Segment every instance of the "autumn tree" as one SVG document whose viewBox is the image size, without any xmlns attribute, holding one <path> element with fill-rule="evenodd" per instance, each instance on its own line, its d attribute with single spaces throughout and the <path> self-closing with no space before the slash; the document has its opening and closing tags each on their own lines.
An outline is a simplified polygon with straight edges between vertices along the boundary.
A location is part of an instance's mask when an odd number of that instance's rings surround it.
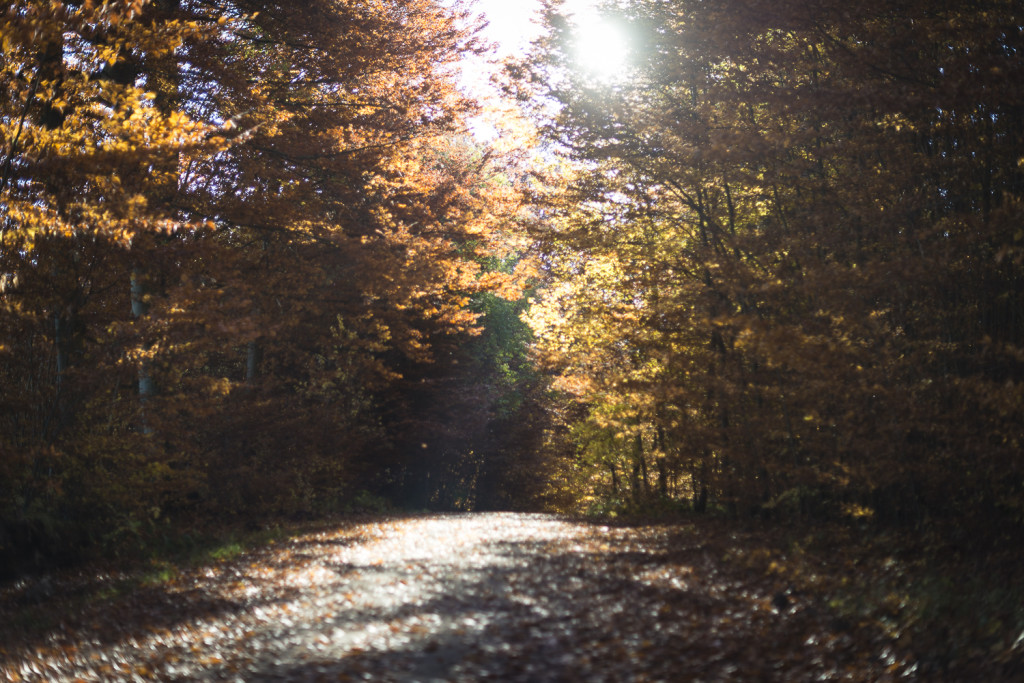
<svg viewBox="0 0 1024 683">
<path fill-rule="evenodd" d="M 515 297 L 520 276 L 486 270 L 486 258 L 504 258 L 508 249 L 495 232 L 513 226 L 521 201 L 514 190 L 495 183 L 464 191 L 466 169 L 438 162 L 478 107 L 456 88 L 457 64 L 464 54 L 482 49 L 464 9 L 433 2 L 303 3 L 156 1 L 51 3 L 23 0 L 3 10 L 1 236 L 0 249 L 3 411 L 0 438 L 2 549 L 7 556 L 65 538 L 110 543 L 184 515 L 308 511 L 343 505 L 347 495 L 375 480 L 374 468 L 399 446 L 386 428 L 412 420 L 393 392 L 475 332 L 473 297 L 492 291 Z M 488 168 L 506 163 L 507 152 L 484 152 Z"/>
<path fill-rule="evenodd" d="M 571 399 L 587 413 L 574 427 L 584 463 L 577 490 L 693 498 L 744 511 L 868 515 L 891 520 L 948 517 L 1020 520 L 1021 362 L 1019 215 L 1022 17 L 1013 2 L 990 2 L 970 7 L 938 3 L 717 3 L 636 1 L 604 8 L 633 35 L 628 76 L 612 83 L 596 80 L 573 55 L 574 25 L 553 3 L 533 60 L 517 67 L 520 97 L 533 99 L 550 139 L 579 162 L 579 176 L 562 212 L 562 228 L 550 232 L 553 284 L 532 314 L 544 357 Z"/>
<path fill-rule="evenodd" d="M 450 323 L 425 330 L 431 361 L 419 364 L 408 358 L 381 411 L 392 448 L 387 475 L 381 483 L 397 499 L 419 507 L 472 508 L 489 496 L 480 485 L 500 444 L 493 430 L 504 419 L 508 401 L 514 402 L 521 373 L 528 373 L 523 326 L 516 314 L 525 304 L 523 292 L 531 285 L 536 274 L 529 243 L 523 238 L 523 227 L 536 219 L 528 201 L 535 164 L 527 132 L 511 126 L 501 138 L 484 143 L 469 135 L 448 138 L 421 150 L 419 173 L 429 176 L 446 204 L 442 224 L 461 259 L 442 280 L 460 294 L 461 316 L 472 323 L 453 335 Z"/>
</svg>

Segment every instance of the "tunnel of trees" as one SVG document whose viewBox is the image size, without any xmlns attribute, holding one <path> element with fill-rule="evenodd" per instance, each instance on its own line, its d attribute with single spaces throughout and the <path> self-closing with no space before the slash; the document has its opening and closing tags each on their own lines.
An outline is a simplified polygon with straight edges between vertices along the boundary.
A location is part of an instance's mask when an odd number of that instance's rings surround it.
<svg viewBox="0 0 1024 683">
<path fill-rule="evenodd" d="M 474 135 L 471 122 L 483 107 L 458 86 L 464 56 L 488 52 L 467 5 L 429 0 L 314 0 L 296 5 L 255 0 L 14 1 L 0 15 L 0 550 L 4 572 L 211 520 L 325 514 L 387 503 L 415 508 L 591 510 L 681 508 L 774 518 L 849 519 L 885 524 L 947 523 L 998 538 L 1024 529 L 1024 17 L 1017 2 L 810 2 L 622 0 L 606 9 L 632 36 L 627 77 L 608 83 L 574 64 L 573 27 L 555 2 L 546 4 L 545 29 L 527 57 L 506 66 L 503 88 L 522 111 L 493 136 Z"/>
</svg>

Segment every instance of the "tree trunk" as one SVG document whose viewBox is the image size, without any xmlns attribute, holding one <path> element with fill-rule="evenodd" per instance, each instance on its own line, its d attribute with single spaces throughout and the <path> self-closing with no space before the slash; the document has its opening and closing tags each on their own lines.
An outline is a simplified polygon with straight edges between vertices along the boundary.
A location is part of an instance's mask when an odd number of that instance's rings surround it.
<svg viewBox="0 0 1024 683">
<path fill-rule="evenodd" d="M 151 434 L 151 428 L 145 415 L 146 404 L 148 400 L 155 392 L 155 384 L 152 377 L 148 360 L 144 357 L 139 360 L 137 386 L 142 416 L 140 428 L 143 434 Z M 143 283 L 143 277 L 137 268 L 132 271 L 130 283 L 130 295 L 132 315 L 138 321 L 148 313 L 149 305 L 146 299 L 146 288 Z"/>
<path fill-rule="evenodd" d="M 66 374 L 70 365 L 70 359 L 74 320 L 72 312 L 65 314 L 55 313 L 53 317 L 54 323 L 55 367 L 56 372 L 54 380 L 54 420 L 53 433 L 57 433 L 67 425 L 72 416 L 68 407 L 67 392 L 65 381 Z"/>
<path fill-rule="evenodd" d="M 247 348 L 245 378 L 245 383 L 250 386 L 254 384 L 258 376 L 259 365 L 262 357 L 262 350 L 257 342 L 254 340 L 247 343 Z"/>
<path fill-rule="evenodd" d="M 666 500 L 669 496 L 669 472 L 666 464 L 667 450 L 666 440 L 664 428 L 659 425 L 656 430 L 657 447 L 660 457 L 657 457 L 655 462 L 658 475 L 658 489 L 660 497 Z"/>
<path fill-rule="evenodd" d="M 638 432 L 635 437 L 634 493 L 634 498 L 640 497 L 645 498 L 649 498 L 650 494 L 650 483 L 647 462 L 644 453 L 643 440 L 642 435 Z"/>
<path fill-rule="evenodd" d="M 655 461 L 656 467 L 658 474 L 658 490 L 659 496 L 663 499 L 669 498 L 668 475 L 664 460 L 664 458 L 657 458 Z"/>
<path fill-rule="evenodd" d="M 708 494 L 708 490 L 706 485 L 701 485 L 699 493 L 695 498 L 693 504 L 694 511 L 698 513 L 703 513 L 706 511 Z"/>
</svg>

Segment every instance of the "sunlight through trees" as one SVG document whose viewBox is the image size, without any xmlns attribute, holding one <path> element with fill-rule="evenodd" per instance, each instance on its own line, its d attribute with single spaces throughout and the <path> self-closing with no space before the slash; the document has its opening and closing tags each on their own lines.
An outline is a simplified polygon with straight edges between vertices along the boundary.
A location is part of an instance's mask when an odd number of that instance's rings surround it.
<svg viewBox="0 0 1024 683">
<path fill-rule="evenodd" d="M 4 570 L 125 544 L 203 520 L 316 514 L 389 504 L 446 509 L 543 507 L 565 511 L 717 511 L 741 517 L 957 526 L 1005 540 L 1024 530 L 1024 289 L 1024 169 L 1024 17 L 1012 1 L 990 0 L 969 8 L 943 3 L 694 1 L 542 2 L 530 47 L 512 51 L 483 103 L 466 93 L 465 72 L 492 57 L 472 4 L 434 0 L 306 3 L 287 7 L 257 0 L 16 1 L 0 14 L 0 534 Z"/>
<path fill-rule="evenodd" d="M 571 24 L 553 3 L 532 57 L 512 67 L 521 101 L 530 104 L 548 142 L 576 162 L 574 175 L 541 236 L 548 279 L 528 316 L 537 337 L 536 357 L 552 378 L 550 456 L 563 464 L 551 488 L 591 506 L 712 505 L 737 513 L 776 516 L 840 516 L 921 522 L 923 518 L 1021 528 L 1024 380 L 1020 250 L 1022 51 L 1024 18 L 1012 3 L 993 1 L 969 9 L 931 3 L 824 5 L 637 1 L 614 4 L 636 37 L 634 71 L 612 87 L 596 87 L 578 57 Z"/>
</svg>

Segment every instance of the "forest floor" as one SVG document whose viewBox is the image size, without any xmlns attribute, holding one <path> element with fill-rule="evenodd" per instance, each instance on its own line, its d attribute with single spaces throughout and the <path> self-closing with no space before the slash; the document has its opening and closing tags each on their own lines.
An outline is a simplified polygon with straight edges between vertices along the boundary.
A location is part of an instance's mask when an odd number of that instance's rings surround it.
<svg viewBox="0 0 1024 683">
<path fill-rule="evenodd" d="M 959 614 L 956 599 L 927 600 L 936 591 L 910 561 L 873 545 L 865 555 L 840 550 L 866 547 L 838 537 L 828 553 L 813 548 L 814 541 L 713 520 L 625 526 L 578 522 L 545 515 L 486 513 L 396 516 L 312 526 L 254 548 L 152 577 L 82 570 L 17 582 L 0 591 L 0 679 L 44 681 L 172 680 L 193 681 L 587 681 L 1024 680 L 1024 641 L 1018 604 L 987 607 L 998 626 Z M 959 622 L 978 624 L 979 634 L 950 634 Z"/>
</svg>

